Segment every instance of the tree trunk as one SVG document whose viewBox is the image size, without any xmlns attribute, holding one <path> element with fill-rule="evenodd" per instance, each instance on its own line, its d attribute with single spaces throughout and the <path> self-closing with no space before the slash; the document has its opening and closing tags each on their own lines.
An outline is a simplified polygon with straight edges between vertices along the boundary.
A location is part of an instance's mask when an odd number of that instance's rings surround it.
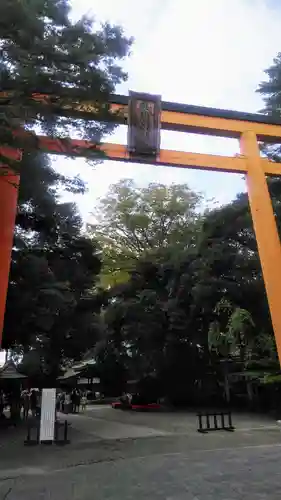
<svg viewBox="0 0 281 500">
<path fill-rule="evenodd" d="M 253 406 L 254 400 L 254 396 L 253 385 L 252 381 L 246 381 L 247 392 L 249 403 L 250 408 L 254 407 Z"/>
<path fill-rule="evenodd" d="M 228 405 L 230 402 L 230 390 L 229 377 L 228 362 L 227 360 L 224 364 L 223 362 L 224 372 L 224 389 L 225 399 Z"/>
</svg>

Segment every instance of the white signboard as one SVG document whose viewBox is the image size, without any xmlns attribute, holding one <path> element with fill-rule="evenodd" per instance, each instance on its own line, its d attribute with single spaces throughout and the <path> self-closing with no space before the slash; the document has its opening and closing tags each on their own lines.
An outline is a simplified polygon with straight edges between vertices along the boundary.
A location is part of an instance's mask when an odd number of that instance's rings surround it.
<svg viewBox="0 0 281 500">
<path fill-rule="evenodd" d="M 53 441 L 54 439 L 55 422 L 56 404 L 56 389 L 43 389 L 42 392 L 41 415 L 40 424 L 40 441 Z"/>
</svg>

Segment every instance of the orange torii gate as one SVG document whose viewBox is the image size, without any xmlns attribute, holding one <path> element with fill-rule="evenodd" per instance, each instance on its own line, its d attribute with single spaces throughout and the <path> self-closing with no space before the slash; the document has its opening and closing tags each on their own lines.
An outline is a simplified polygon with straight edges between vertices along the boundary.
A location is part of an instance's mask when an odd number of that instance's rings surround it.
<svg viewBox="0 0 281 500">
<path fill-rule="evenodd" d="M 266 180 L 267 175 L 281 175 L 281 165 L 260 157 L 258 141 L 281 143 L 281 121 L 261 114 L 251 114 L 161 101 L 159 96 L 130 92 L 129 97 L 116 95 L 111 96 L 109 105 L 115 122 L 128 125 L 128 146 L 106 143 L 96 144 L 79 140 L 66 141 L 41 135 L 38 139 L 39 148 L 44 152 L 72 156 L 86 155 L 95 157 L 102 152 L 106 155 L 105 159 L 198 169 L 246 174 L 249 200 L 253 222 L 276 342 L 280 363 L 281 360 L 281 246 Z M 1 166 L 6 175 L 0 175 L 0 340 L 2 337 L 6 300 L 17 200 L 17 189 L 20 177 Z M 162 129 L 240 139 L 241 156 L 229 157 L 160 149 L 160 135 Z M 62 116 L 70 116 L 95 120 L 95 102 L 74 102 L 65 104 L 57 97 L 35 93 L 31 97 L 43 106 L 52 107 L 54 112 Z M 20 152 L 6 148 L 6 154 L 20 161 Z M 1 92 L 0 103 L 9 100 L 10 92 Z"/>
</svg>

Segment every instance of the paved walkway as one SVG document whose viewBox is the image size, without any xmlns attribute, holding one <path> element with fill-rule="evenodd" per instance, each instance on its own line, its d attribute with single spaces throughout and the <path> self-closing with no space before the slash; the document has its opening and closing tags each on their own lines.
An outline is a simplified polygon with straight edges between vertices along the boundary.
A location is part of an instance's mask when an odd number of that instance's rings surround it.
<svg viewBox="0 0 281 500">
<path fill-rule="evenodd" d="M 91 407 L 83 414 L 66 416 L 70 423 L 70 444 L 63 447 L 38 445 L 30 448 L 22 445 L 26 434 L 23 428 L 9 429 L 0 435 L 0 499 L 15 500 L 140 500 L 144 499 L 189 500 L 276 500 L 281 498 L 281 428 L 275 422 L 264 417 L 239 414 L 232 417 L 237 429 L 234 433 L 216 432 L 203 435 L 197 433 L 197 422 L 195 414 L 185 412 L 165 413 L 136 413 L 117 411 L 107 407 Z"/>
<path fill-rule="evenodd" d="M 73 428 L 80 434 L 75 436 L 80 440 L 92 438 L 97 439 L 113 439 L 136 438 L 162 436 L 169 435 L 172 433 L 170 432 L 159 428 L 156 421 L 152 422 L 153 426 L 144 423 L 142 425 L 134 421 L 134 415 L 123 412 L 109 408 L 95 408 L 89 410 L 83 414 L 71 414 L 66 416 L 60 413 L 59 415 L 61 419 L 67 418 Z M 121 416 L 121 420 L 117 418 Z M 122 416 L 124 420 L 122 422 Z"/>
<path fill-rule="evenodd" d="M 191 453 L 199 450 L 232 449 L 256 446 L 277 445 L 281 444 L 281 429 L 274 421 L 264 418 L 241 415 L 234 416 L 234 423 L 238 427 L 235 433 L 217 432 L 206 435 L 197 434 L 197 423 L 195 415 L 186 412 L 176 413 L 138 413 L 124 412 L 107 408 L 101 408 L 93 407 L 88 409 L 85 414 L 73 415 L 68 415 L 67 418 L 71 424 L 70 431 L 71 443 L 64 447 L 39 445 L 30 448 L 23 445 L 26 433 L 23 429 L 10 429 L 0 435 L 0 479 L 29 475 L 43 475 L 59 469 L 66 469 L 74 466 L 128 459 L 132 458 L 170 453 Z"/>
<path fill-rule="evenodd" d="M 102 433 L 102 428 L 109 431 L 117 425 L 120 433 L 120 437 L 126 436 L 126 428 L 129 429 L 149 435 L 150 431 L 156 435 L 167 434 L 197 434 L 197 419 L 196 412 L 179 411 L 171 412 L 135 412 L 115 410 L 108 406 L 90 406 L 84 414 L 93 419 L 93 432 L 102 437 L 106 437 Z M 251 431 L 255 429 L 276 429 L 277 425 L 275 421 L 268 417 L 254 414 L 244 413 L 234 413 L 233 418 L 233 423 L 236 429 L 242 431 Z M 131 435 L 127 437 L 135 437 Z"/>
<path fill-rule="evenodd" d="M 142 500 L 146 499 L 189 500 L 279 500 L 281 492 L 280 472 L 281 446 L 244 447 L 239 449 L 220 449 L 167 453 L 152 454 L 124 457 L 95 463 L 91 463 L 53 470 L 39 475 L 22 476 L 0 482 L 0 498 L 11 500 L 112 500 Z"/>
</svg>

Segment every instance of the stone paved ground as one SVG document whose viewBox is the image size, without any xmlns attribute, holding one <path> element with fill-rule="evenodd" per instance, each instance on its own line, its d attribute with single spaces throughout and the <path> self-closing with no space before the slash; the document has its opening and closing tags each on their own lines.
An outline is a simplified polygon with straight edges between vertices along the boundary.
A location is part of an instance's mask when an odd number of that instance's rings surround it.
<svg viewBox="0 0 281 500">
<path fill-rule="evenodd" d="M 126 458 L 92 464 L 71 467 L 54 471 L 40 475 L 24 476 L 4 481 L 0 485 L 0 498 L 11 500 L 37 500 L 41 499 L 60 500 L 136 500 L 146 499 L 189 500 L 193 499 L 202 500 L 279 500 L 281 495 L 281 482 L 280 469 L 281 447 L 272 446 L 219 450 L 178 453 L 168 453 Z"/>
<path fill-rule="evenodd" d="M 86 415 L 97 421 L 92 427 L 93 430 L 98 427 L 98 435 L 100 432 L 99 421 L 102 420 L 107 433 L 110 427 L 110 421 L 116 425 L 117 422 L 124 426 L 136 426 L 149 428 L 167 433 L 178 433 L 183 434 L 196 432 L 196 427 L 197 423 L 196 412 L 179 411 L 173 412 L 125 412 L 118 410 L 113 410 L 109 407 L 93 406 L 86 411 Z M 244 413 L 235 413 L 233 417 L 236 428 L 242 430 L 265 427 L 276 427 L 276 422 L 268 417 L 254 414 Z M 77 417 L 73 415 L 74 419 Z"/>
<path fill-rule="evenodd" d="M 130 414 L 105 408 L 90 410 L 83 416 L 71 416 L 72 430 L 72 443 L 64 447 L 42 447 L 26 448 L 22 446 L 22 437 L 16 441 L 12 428 L 9 436 L 0 436 L 0 499 L 17 500 L 33 499 L 86 500 L 140 499 L 147 498 L 178 499 L 255 500 L 281 498 L 280 464 L 281 454 L 281 430 L 275 423 L 264 418 L 238 415 L 234 419 L 238 429 L 235 433 L 211 433 L 207 435 L 197 434 L 193 414 Z M 109 439 L 103 439 L 108 428 Z"/>
</svg>

